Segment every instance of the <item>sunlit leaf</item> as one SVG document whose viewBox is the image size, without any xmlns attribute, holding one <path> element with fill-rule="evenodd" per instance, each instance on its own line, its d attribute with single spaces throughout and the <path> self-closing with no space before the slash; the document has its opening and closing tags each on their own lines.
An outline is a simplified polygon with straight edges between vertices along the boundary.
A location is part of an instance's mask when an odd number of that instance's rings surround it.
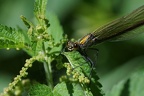
<svg viewBox="0 0 144 96">
<path fill-rule="evenodd" d="M 84 86 L 85 86 L 89 89 L 88 93 L 91 94 L 92 92 L 93 96 L 103 96 L 103 95 L 101 91 L 101 87 L 102 87 L 100 83 L 98 81 L 99 77 L 98 77 L 96 72 L 95 69 L 92 69 L 89 63 L 90 62 L 88 62 L 83 58 L 85 57 L 82 57 L 80 53 L 76 51 L 71 51 L 73 52 L 65 52 L 63 53 L 66 57 L 70 63 L 71 65 L 74 69 L 75 70 L 81 74 L 85 74 L 85 76 L 87 76 L 90 80 L 90 84 L 86 85 L 88 84 L 84 84 Z"/>
<path fill-rule="evenodd" d="M 141 68 L 141 69 L 133 73 L 130 77 L 130 78 L 120 81 L 118 84 L 113 87 L 111 91 L 106 94 L 106 96 L 143 96 L 144 94 L 144 90 L 143 92 L 144 87 L 143 83 L 144 79 L 143 76 L 144 78 L 144 68 Z"/>
<path fill-rule="evenodd" d="M 2 25 L 0 25 L 0 48 L 24 48 L 25 47 L 25 43 L 28 43 L 29 41 L 27 36 L 25 36 L 27 35 L 21 32 L 23 31 L 13 29 L 13 28 Z"/>
<path fill-rule="evenodd" d="M 28 96 L 54 96 L 51 89 L 47 86 L 43 84 L 36 83 L 32 85 L 29 91 Z"/>
<path fill-rule="evenodd" d="M 60 24 L 58 19 L 56 15 L 50 12 L 49 13 L 48 15 L 47 13 L 47 17 L 50 23 L 50 27 L 48 29 L 48 34 L 52 35 L 52 37 L 54 41 L 55 44 L 60 43 L 60 45 L 56 47 L 53 47 L 51 50 L 51 52 L 60 52 L 62 49 L 62 45 L 61 41 L 64 37 L 63 34 L 63 30 L 61 25 Z M 47 41 L 45 44 L 46 47 L 52 47 L 48 44 L 51 42 Z"/>
<path fill-rule="evenodd" d="M 37 14 L 37 16 L 41 15 L 45 15 L 46 8 L 47 2 L 47 0 L 35 0 L 35 4 L 34 9 L 35 14 Z"/>
<path fill-rule="evenodd" d="M 62 96 L 85 96 L 84 92 L 81 88 L 79 84 L 73 84 L 75 83 L 71 84 L 73 83 L 67 83 L 63 82 L 61 83 L 56 85 L 54 89 L 54 93 L 56 91 L 57 92 Z"/>
</svg>

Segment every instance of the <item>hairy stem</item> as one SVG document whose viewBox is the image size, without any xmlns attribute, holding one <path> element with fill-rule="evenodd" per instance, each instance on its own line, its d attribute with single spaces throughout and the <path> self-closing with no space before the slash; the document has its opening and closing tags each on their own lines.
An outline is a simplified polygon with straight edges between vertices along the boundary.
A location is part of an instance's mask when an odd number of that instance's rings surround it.
<svg viewBox="0 0 144 96">
<path fill-rule="evenodd" d="M 51 62 L 51 60 L 52 62 L 51 57 L 47 57 L 46 52 L 45 46 L 43 42 L 43 51 L 46 57 L 44 63 L 43 62 L 45 71 L 46 79 L 47 83 L 50 88 L 53 89 L 53 79 L 52 75 Z"/>
<path fill-rule="evenodd" d="M 53 89 L 53 83 L 52 72 L 51 68 L 50 59 L 48 59 L 48 62 L 44 62 L 44 66 L 46 77 L 47 83 L 50 88 Z"/>
</svg>

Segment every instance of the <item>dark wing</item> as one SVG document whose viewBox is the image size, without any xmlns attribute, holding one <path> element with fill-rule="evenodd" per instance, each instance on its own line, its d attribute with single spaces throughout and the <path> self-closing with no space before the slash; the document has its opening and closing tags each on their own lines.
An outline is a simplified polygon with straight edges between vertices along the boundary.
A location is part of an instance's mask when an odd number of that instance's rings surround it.
<svg viewBox="0 0 144 96">
<path fill-rule="evenodd" d="M 105 40 L 110 39 L 117 36 L 117 37 L 119 36 L 127 38 L 126 37 L 121 35 L 126 34 L 128 35 L 128 33 L 136 35 L 134 34 L 142 32 L 140 33 L 143 33 L 144 31 L 144 5 L 142 6 L 131 13 L 127 15 L 113 21 L 99 28 L 92 33 L 96 38 L 97 41 L 95 42 L 97 43 L 101 42 Z M 141 32 L 136 32 L 139 28 L 140 29 L 139 31 Z"/>
</svg>

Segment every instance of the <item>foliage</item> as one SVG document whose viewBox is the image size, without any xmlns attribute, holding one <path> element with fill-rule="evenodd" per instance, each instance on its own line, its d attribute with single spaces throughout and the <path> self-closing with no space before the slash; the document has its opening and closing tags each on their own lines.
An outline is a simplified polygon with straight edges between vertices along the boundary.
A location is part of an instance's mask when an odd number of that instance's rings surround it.
<svg viewBox="0 0 144 96">
<path fill-rule="evenodd" d="M 144 73 L 143 68 L 138 70 L 130 76 L 131 77 L 127 79 L 120 82 L 112 88 L 112 90 L 105 95 L 107 96 L 143 96 L 144 94 L 144 92 L 142 91 L 144 87 L 142 83 L 143 83 L 144 78 L 143 77 Z"/>
<path fill-rule="evenodd" d="M 97 76 L 92 79 L 90 77 L 88 80 L 88 74 L 90 74 L 90 66 L 84 66 L 83 68 L 89 67 L 89 71 L 88 72 L 80 71 L 80 70 L 76 65 L 71 69 L 75 69 L 78 71 L 74 71 L 80 75 L 76 76 L 75 79 L 79 79 L 79 81 L 75 80 L 76 81 L 69 80 L 74 78 L 72 75 L 76 75 L 69 72 L 70 77 L 63 79 L 61 79 L 61 83 L 59 83 L 54 87 L 53 83 L 52 68 L 52 61 L 60 59 L 59 55 L 60 55 L 62 48 L 63 43 L 67 40 L 65 36 L 63 35 L 63 31 L 56 16 L 53 13 L 49 12 L 46 15 L 46 8 L 47 0 L 35 0 L 34 13 L 35 16 L 37 21 L 37 25 L 29 21 L 26 17 L 22 16 L 21 17 L 22 20 L 28 29 L 27 32 L 21 29 L 17 30 L 13 28 L 2 25 L 0 25 L 0 33 L 1 37 L 0 38 L 1 42 L 0 43 L 0 48 L 17 48 L 22 49 L 28 53 L 31 57 L 30 59 L 27 59 L 25 64 L 20 71 L 20 74 L 15 77 L 13 82 L 9 84 L 9 86 L 5 89 L 3 94 L 1 94 L 5 96 L 10 95 L 19 95 L 23 93 L 22 89 L 23 90 L 27 91 L 29 96 L 63 96 L 63 95 L 67 96 L 71 94 L 75 95 L 76 96 L 83 96 L 84 94 L 87 96 L 91 96 L 97 94 L 101 94 L 100 92 L 100 88 L 97 84 Z M 43 84 L 35 83 L 31 84 L 29 80 L 29 82 L 27 86 L 26 85 L 22 83 L 24 79 L 23 78 L 30 74 L 26 71 L 32 66 L 35 61 L 43 62 L 46 75 L 48 86 Z M 74 59 L 70 62 L 73 64 L 80 64 L 86 61 L 83 58 L 79 53 L 71 53 L 71 52 L 67 54 L 65 52 L 64 54 L 68 59 Z M 68 69 L 74 65 L 69 66 L 69 64 L 65 65 L 70 67 L 66 67 L 68 72 L 69 71 L 73 71 Z M 92 93 L 91 91 L 96 88 L 97 92 Z M 77 63 L 73 61 L 77 58 L 78 59 L 79 59 Z M 56 63 L 61 64 L 62 64 L 61 61 Z M 94 85 L 95 86 L 91 86 L 90 82 Z M 20 81 L 21 83 L 21 88 L 19 85 Z M 74 58 L 73 57 L 75 54 L 76 58 Z M 29 87 L 26 90 L 25 87 Z M 63 92 L 59 91 L 63 89 Z M 87 63 L 84 65 L 88 65 Z M 63 78 L 64 76 L 60 77 Z M 76 93 L 78 92 L 79 94 Z"/>
<path fill-rule="evenodd" d="M 89 63 L 84 58 L 80 53 L 75 51 L 71 52 L 62 52 L 63 48 L 63 44 L 67 42 L 67 36 L 65 35 L 57 17 L 54 13 L 50 12 L 46 12 L 47 0 L 35 0 L 34 9 L 35 21 L 33 22 L 29 21 L 26 17 L 22 16 L 20 17 L 27 28 L 27 31 L 20 28 L 16 29 L 16 28 L 9 27 L 5 25 L 0 24 L 0 48 L 3 49 L 5 48 L 8 49 L 12 48 L 21 49 L 31 56 L 31 58 L 25 60 L 25 64 L 21 69 L 19 73 L 9 85 L 0 96 L 17 96 L 21 95 L 36 96 L 105 96 L 103 95 L 110 96 L 143 96 L 144 94 L 143 90 L 144 86 L 143 85 L 143 81 L 144 69 L 142 68 L 130 74 L 128 74 L 127 78 L 124 78 L 117 84 L 108 92 L 103 91 L 102 89 L 105 85 L 102 86 L 97 75 L 97 69 L 91 67 Z M 28 69 L 32 67 L 35 61 L 37 61 L 43 64 L 46 77 L 46 84 L 42 84 L 39 82 L 34 81 L 30 78 L 26 79 L 29 74 Z M 60 82 L 55 80 L 54 75 L 58 76 L 52 72 L 58 71 L 58 73 L 62 73 L 61 70 L 65 70 L 64 75 L 60 74 L 60 78 Z M 130 62 L 126 70 L 131 69 L 131 66 L 134 64 L 138 65 L 137 62 L 143 61 L 143 58 Z M 109 79 L 109 81 L 104 81 L 108 84 L 114 80 L 114 77 L 120 77 L 120 73 L 124 72 L 122 71 L 116 73 L 116 75 Z M 68 63 L 64 63 L 63 59 L 66 59 Z M 91 7 L 84 4 L 86 8 Z M 96 16 L 93 13 L 92 17 Z M 57 69 L 52 67 L 57 67 Z M 112 67 L 109 64 L 108 66 Z M 86 12 L 86 10 L 83 11 Z M 94 20 L 89 20 L 92 21 Z"/>
</svg>

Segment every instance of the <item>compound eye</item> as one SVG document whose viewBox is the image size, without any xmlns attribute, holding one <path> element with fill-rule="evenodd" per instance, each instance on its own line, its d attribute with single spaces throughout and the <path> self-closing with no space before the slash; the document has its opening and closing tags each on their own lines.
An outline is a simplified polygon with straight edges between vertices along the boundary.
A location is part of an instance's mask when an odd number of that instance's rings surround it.
<svg viewBox="0 0 144 96">
<path fill-rule="evenodd" d="M 77 49 L 77 43 L 69 41 L 67 44 L 67 47 L 68 51 L 78 50 Z"/>
</svg>

